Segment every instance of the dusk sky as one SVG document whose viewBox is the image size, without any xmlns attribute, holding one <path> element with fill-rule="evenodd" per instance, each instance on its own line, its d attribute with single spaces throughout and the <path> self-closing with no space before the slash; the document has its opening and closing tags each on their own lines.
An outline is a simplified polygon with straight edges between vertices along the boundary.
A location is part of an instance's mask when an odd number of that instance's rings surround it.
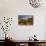
<svg viewBox="0 0 46 46">
<path fill-rule="evenodd" d="M 32 18 L 32 15 L 19 15 L 19 17 L 17 18 L 21 19 L 25 19 Z"/>
</svg>

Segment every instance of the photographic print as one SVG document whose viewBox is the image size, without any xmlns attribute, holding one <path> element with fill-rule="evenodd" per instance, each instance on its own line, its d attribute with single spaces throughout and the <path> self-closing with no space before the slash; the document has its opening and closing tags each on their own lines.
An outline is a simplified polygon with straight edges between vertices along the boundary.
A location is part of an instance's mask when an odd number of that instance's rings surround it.
<svg viewBox="0 0 46 46">
<path fill-rule="evenodd" d="M 18 18 L 18 24 L 21 25 L 33 25 L 33 16 L 31 15 L 19 15 Z"/>
</svg>

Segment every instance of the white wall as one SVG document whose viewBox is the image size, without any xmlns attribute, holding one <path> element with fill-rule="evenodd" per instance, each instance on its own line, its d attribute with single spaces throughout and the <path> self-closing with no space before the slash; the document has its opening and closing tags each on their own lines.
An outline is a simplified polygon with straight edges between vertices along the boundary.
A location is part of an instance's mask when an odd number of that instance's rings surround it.
<svg viewBox="0 0 46 46">
<path fill-rule="evenodd" d="M 40 40 L 44 40 L 45 38 L 45 33 L 44 35 L 45 31 L 45 20 L 44 22 L 46 13 L 44 12 L 46 12 L 46 8 L 44 8 L 45 6 L 43 4 L 43 7 L 37 8 L 32 8 L 30 5 L 28 0 L 0 0 L 0 16 L 4 17 L 3 16 L 9 17 L 13 17 L 12 27 L 11 28 L 9 32 L 8 30 L 8 35 L 9 33 L 11 38 L 12 37 L 17 40 L 26 40 L 30 37 L 31 37 L 35 34 L 36 34 L 38 39 Z M 19 26 L 18 23 L 18 15 L 20 15 L 21 14 L 26 14 L 27 16 L 27 14 L 35 16 L 34 17 L 34 25 L 32 26 Z M 1 37 L 0 35 L 0 39 L 2 39 L 2 35 Z M 3 35 L 1 34 L 2 32 L 2 30 L 1 32 L 0 34 Z M 12 35 L 12 36 L 11 37 L 11 35 Z"/>
</svg>

